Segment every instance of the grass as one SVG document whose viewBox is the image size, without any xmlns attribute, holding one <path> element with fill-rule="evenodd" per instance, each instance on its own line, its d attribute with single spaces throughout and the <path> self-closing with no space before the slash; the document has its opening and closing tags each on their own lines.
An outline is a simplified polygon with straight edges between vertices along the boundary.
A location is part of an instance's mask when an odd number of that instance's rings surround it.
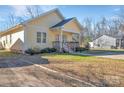
<svg viewBox="0 0 124 93">
<path fill-rule="evenodd" d="M 85 56 L 81 57 L 83 56 L 71 55 L 66 53 L 64 54 L 44 54 L 42 55 L 44 59 L 45 58 L 51 59 L 58 60 L 56 59 L 61 60 L 59 59 L 66 61 L 83 61 L 81 60 L 92 58 L 92 57 Z"/>
<path fill-rule="evenodd" d="M 43 54 L 42 56 L 43 58 L 47 58 L 50 63 L 51 64 L 44 65 L 52 69 L 57 70 L 61 72 L 66 74 L 71 75 L 80 79 L 84 80 L 93 84 L 97 86 L 124 86 L 124 60 L 116 60 L 112 59 L 104 58 L 89 56 L 72 55 L 68 54 Z"/>
<path fill-rule="evenodd" d="M 1 50 L 0 51 L 0 57 L 13 57 L 19 55 L 17 53 L 13 53 L 9 51 Z"/>
<path fill-rule="evenodd" d="M 124 62 L 124 60 L 117 60 L 106 58 L 101 58 L 103 57 L 99 58 L 94 56 L 86 56 L 76 55 L 65 53 L 61 54 L 43 54 L 42 57 L 45 58 L 46 58 L 50 60 L 63 61 L 67 62 L 65 61 L 70 62 L 109 62 L 107 61 L 112 62 Z"/>
</svg>

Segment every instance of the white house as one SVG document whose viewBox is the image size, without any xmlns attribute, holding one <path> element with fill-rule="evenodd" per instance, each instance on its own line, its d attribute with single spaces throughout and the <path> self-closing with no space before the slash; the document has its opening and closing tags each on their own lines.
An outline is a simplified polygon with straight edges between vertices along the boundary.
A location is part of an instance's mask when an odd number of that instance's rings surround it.
<svg viewBox="0 0 124 93">
<path fill-rule="evenodd" d="M 94 40 L 93 41 L 93 48 L 107 48 L 108 49 L 116 47 L 116 38 L 111 36 L 105 35 L 101 35 L 103 36 L 100 36 Z"/>
</svg>

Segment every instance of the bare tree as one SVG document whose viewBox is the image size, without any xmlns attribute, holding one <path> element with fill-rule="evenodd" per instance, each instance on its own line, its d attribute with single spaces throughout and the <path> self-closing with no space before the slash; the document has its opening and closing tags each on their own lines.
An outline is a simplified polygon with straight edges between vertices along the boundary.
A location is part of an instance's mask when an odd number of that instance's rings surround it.
<svg viewBox="0 0 124 93">
<path fill-rule="evenodd" d="M 10 25 L 14 25 L 16 22 L 16 20 L 14 14 L 10 13 L 8 16 L 10 24 Z"/>
<path fill-rule="evenodd" d="M 40 15 L 41 13 L 41 11 L 40 6 L 36 5 L 34 6 L 26 6 L 27 15 L 31 18 L 33 18 Z"/>
<path fill-rule="evenodd" d="M 119 26 L 119 30 L 123 32 L 124 32 L 124 8 L 120 8 L 120 10 L 116 15 L 118 16 L 119 24 L 120 22 Z"/>
<path fill-rule="evenodd" d="M 41 6 L 36 5 L 34 6 L 26 6 L 26 8 L 25 8 L 27 12 L 25 12 L 27 13 L 20 17 L 14 15 L 14 13 L 9 13 L 7 19 L 8 17 L 8 21 L 4 24 L 4 30 L 9 28 L 19 23 L 21 23 L 28 19 L 33 18 L 34 18 L 40 15 L 42 11 L 40 7 Z M 2 28 L 1 29 L 2 31 Z"/>
<path fill-rule="evenodd" d="M 111 20 L 109 24 L 109 29 L 110 27 L 109 33 L 113 36 L 119 33 L 120 29 L 120 27 L 121 23 L 119 19 L 115 19 Z"/>
<path fill-rule="evenodd" d="M 85 30 L 84 35 L 88 36 L 92 36 L 92 19 L 90 18 L 86 18 L 83 20 L 84 32 Z"/>
<path fill-rule="evenodd" d="M 89 44 L 87 43 L 91 41 L 93 37 L 92 24 L 92 19 L 90 18 L 85 18 L 83 21 L 83 27 L 84 29 L 82 34 L 83 38 L 83 42 L 84 46 L 87 46 Z"/>
<path fill-rule="evenodd" d="M 35 16 L 33 12 L 33 8 L 30 6 L 26 6 L 26 8 L 28 15 L 32 18 L 36 17 Z"/>
<path fill-rule="evenodd" d="M 104 17 L 101 19 L 102 20 L 96 23 L 96 27 L 95 28 L 98 34 L 98 36 L 101 35 L 110 33 L 109 32 L 108 20 Z"/>
</svg>

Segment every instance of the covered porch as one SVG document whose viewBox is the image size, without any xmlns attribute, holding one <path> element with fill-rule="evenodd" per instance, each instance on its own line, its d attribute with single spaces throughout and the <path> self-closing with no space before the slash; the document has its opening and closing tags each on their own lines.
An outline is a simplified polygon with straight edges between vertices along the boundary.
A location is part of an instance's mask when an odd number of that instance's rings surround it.
<svg viewBox="0 0 124 93">
<path fill-rule="evenodd" d="M 63 52 L 63 51 L 66 51 L 66 52 L 72 52 L 75 51 L 76 47 L 79 47 L 79 42 L 62 42 L 62 44 L 61 43 L 60 41 L 53 41 L 53 47 L 56 48 L 58 51 Z M 62 45 L 62 46 L 61 45 Z M 65 49 L 66 48 L 66 49 Z"/>
<path fill-rule="evenodd" d="M 52 41 L 52 46 L 58 50 L 60 52 L 74 52 L 77 46 L 78 48 L 80 44 L 80 34 L 78 32 L 74 31 L 62 30 L 63 29 L 59 30 L 55 30 L 53 31 L 54 37 L 55 37 L 53 43 Z"/>
<path fill-rule="evenodd" d="M 80 33 L 83 29 L 79 22 L 78 22 L 76 18 L 71 18 L 63 20 L 62 21 L 55 25 L 50 28 L 51 29 L 54 36 L 54 40 L 52 42 L 52 46 L 58 50 L 58 51 L 63 52 L 63 51 L 68 52 L 74 52 L 76 47 L 79 47 L 80 45 L 80 36 L 81 38 L 80 34 L 81 35 Z"/>
</svg>

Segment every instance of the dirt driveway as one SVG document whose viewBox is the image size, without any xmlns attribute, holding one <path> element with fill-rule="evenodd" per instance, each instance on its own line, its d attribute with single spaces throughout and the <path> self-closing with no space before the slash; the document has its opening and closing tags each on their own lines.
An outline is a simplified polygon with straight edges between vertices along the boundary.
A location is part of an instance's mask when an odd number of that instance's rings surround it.
<svg viewBox="0 0 124 93">
<path fill-rule="evenodd" d="M 0 86 L 4 87 L 7 86 L 14 87 L 23 86 L 21 87 L 28 86 L 45 87 L 54 87 L 52 86 L 60 87 L 64 87 L 77 86 L 82 87 L 89 86 L 93 86 L 88 83 L 84 81 L 81 81 L 72 77 L 64 75 L 64 74 L 57 72 L 54 71 L 50 69 L 45 68 L 43 65 L 45 64 L 49 64 L 47 60 L 48 59 L 41 59 L 39 55 L 33 56 L 23 55 L 19 55 L 15 57 L 0 57 Z"/>
</svg>

